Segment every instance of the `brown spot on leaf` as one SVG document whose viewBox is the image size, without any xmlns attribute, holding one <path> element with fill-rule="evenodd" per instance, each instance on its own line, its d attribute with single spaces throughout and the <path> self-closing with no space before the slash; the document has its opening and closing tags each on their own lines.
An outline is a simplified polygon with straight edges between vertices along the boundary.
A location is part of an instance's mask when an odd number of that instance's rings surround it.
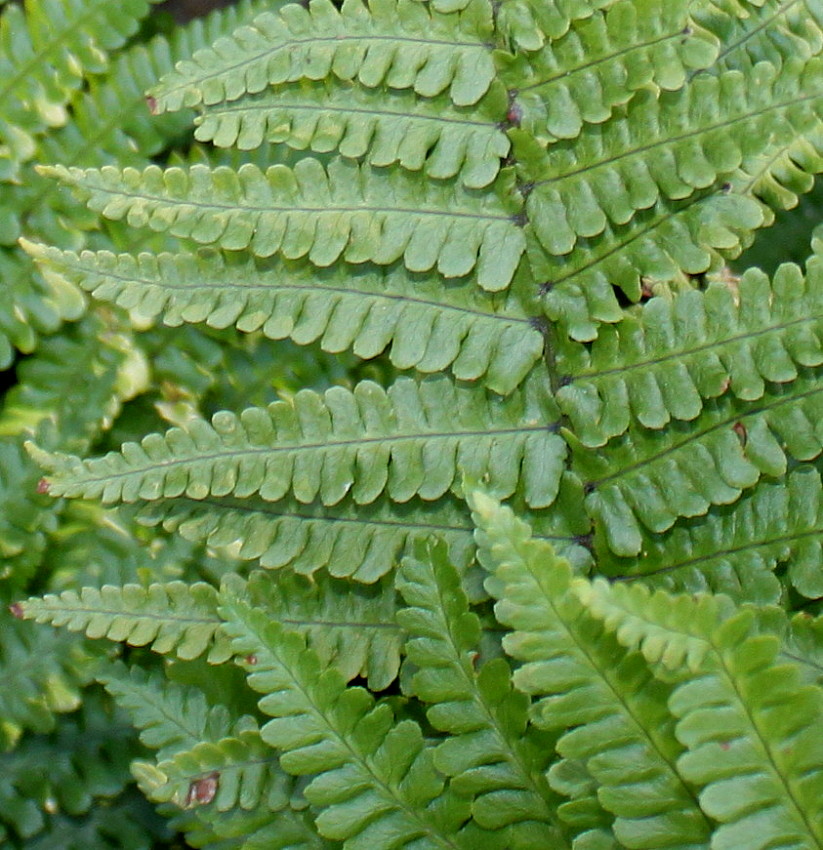
<svg viewBox="0 0 823 850">
<path fill-rule="evenodd" d="M 48 494 L 50 487 L 50 482 L 45 478 L 41 478 L 38 482 L 36 489 L 37 494 Z"/>
<path fill-rule="evenodd" d="M 157 115 L 157 100 L 152 96 L 150 95 L 146 97 L 146 102 L 148 106 L 149 110 L 152 115 Z"/>
<path fill-rule="evenodd" d="M 213 773 L 199 779 L 195 780 L 190 784 L 184 805 L 187 808 L 196 805 L 205 805 L 211 803 L 216 795 L 219 785 L 219 772 L 211 772 Z"/>
<path fill-rule="evenodd" d="M 747 442 L 747 430 L 744 424 L 738 421 L 734 424 L 733 429 L 739 440 L 742 446 L 745 446 Z"/>
<path fill-rule="evenodd" d="M 24 619 L 24 610 L 21 604 L 17 602 L 15 602 L 9 605 L 9 611 L 15 618 L 20 619 Z"/>
<path fill-rule="evenodd" d="M 258 661 L 257 656 L 253 654 L 249 654 L 244 659 L 245 663 L 251 666 L 257 665 Z"/>
</svg>

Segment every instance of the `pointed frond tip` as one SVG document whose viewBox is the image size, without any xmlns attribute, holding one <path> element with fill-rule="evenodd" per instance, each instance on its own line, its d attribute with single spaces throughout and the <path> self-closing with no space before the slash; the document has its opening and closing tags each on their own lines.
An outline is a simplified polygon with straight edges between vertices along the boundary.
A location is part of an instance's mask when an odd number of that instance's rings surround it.
<svg viewBox="0 0 823 850">
<path fill-rule="evenodd" d="M 474 196 L 460 186 L 422 181 L 399 169 L 379 170 L 337 158 L 325 167 L 316 159 L 304 158 L 292 169 L 279 163 L 264 171 L 249 162 L 239 168 L 198 166 L 162 168 L 152 165 L 141 171 L 131 168 L 78 169 L 61 166 L 40 166 L 39 171 L 77 189 L 92 209 L 108 217 L 229 250 L 249 249 L 258 258 L 279 254 L 291 260 L 305 257 L 322 268 L 342 259 L 354 263 L 392 264 L 401 258 L 410 271 L 436 270 L 446 278 L 461 277 L 475 270 L 479 286 L 494 292 L 508 287 L 526 245 L 520 217 L 521 202 L 512 188 L 513 175 L 501 175 L 501 191 L 487 198 L 480 209 Z"/>
<path fill-rule="evenodd" d="M 106 585 L 101 588 L 85 587 L 79 592 L 71 590 L 58 594 L 48 594 L 41 598 L 31 598 L 19 604 L 23 616 L 27 619 L 84 632 L 88 637 L 122 641 L 134 646 L 150 645 L 154 651 L 162 654 L 175 653 L 180 659 L 193 659 L 207 653 L 210 662 L 219 663 L 227 658 L 227 642 L 220 633 L 220 622 L 216 612 L 216 590 L 205 583 L 186 584 L 180 580 L 168 583 L 145 586 L 130 583 L 121 587 Z"/>
<path fill-rule="evenodd" d="M 121 450 L 89 461 L 27 445 L 32 456 L 48 471 L 49 494 L 128 503 L 186 496 L 196 499 L 233 494 L 244 498 L 256 493 L 274 503 L 291 492 L 301 504 L 319 499 L 324 505 L 335 505 L 349 493 L 357 504 L 371 504 L 385 491 L 394 502 L 405 502 L 416 495 L 431 502 L 450 492 L 461 493 L 461 472 L 486 480 L 491 490 L 504 499 L 521 490 L 529 507 L 546 507 L 557 498 L 566 455 L 564 441 L 544 419 L 550 404 L 543 382 L 537 379 L 504 399 L 479 395 L 474 388 L 456 386 L 448 377 L 440 376 L 419 382 L 400 377 L 387 391 L 371 381 L 360 382 L 353 391 L 334 386 L 323 395 L 302 389 L 292 400 L 275 402 L 267 408 L 249 408 L 239 416 L 222 410 L 210 422 L 199 420 L 122 446 Z"/>
<path fill-rule="evenodd" d="M 21 240 L 21 245 L 38 263 L 45 277 L 79 287 L 102 300 L 110 301 L 132 311 L 141 321 L 160 315 L 168 326 L 177 326 L 184 322 L 203 322 L 217 329 L 233 325 L 245 333 L 259 330 L 270 339 L 289 338 L 300 345 L 318 341 L 324 350 L 333 353 L 349 349 L 366 360 L 387 349 L 391 362 L 400 369 L 414 368 L 425 373 L 440 372 L 450 366 L 458 380 L 483 380 L 493 391 L 508 395 L 525 377 L 543 353 L 543 338 L 519 303 L 516 292 L 504 302 L 478 289 L 469 279 L 446 286 L 438 279 L 420 279 L 397 267 L 387 270 L 339 265 L 321 271 L 305 262 L 283 263 L 273 260 L 232 262 L 217 253 L 140 255 L 63 251 Z"/>
<path fill-rule="evenodd" d="M 190 60 L 182 61 L 150 92 L 155 113 L 233 100 L 265 90 L 271 85 L 303 79 L 318 80 L 333 78 L 344 83 L 355 81 L 368 88 L 412 89 L 420 96 L 432 97 L 446 91 L 456 105 L 471 105 L 485 93 L 495 76 L 492 54 L 487 43 L 492 35 L 492 8 L 485 0 L 470 0 L 463 11 L 444 15 L 423 4 L 406 0 L 373 0 L 367 5 L 359 0 L 346 0 L 339 11 L 330 0 L 312 0 L 307 8 L 292 3 L 275 12 L 264 13 L 236 31 L 233 36 L 219 39 L 212 48 L 197 51 Z"/>
</svg>

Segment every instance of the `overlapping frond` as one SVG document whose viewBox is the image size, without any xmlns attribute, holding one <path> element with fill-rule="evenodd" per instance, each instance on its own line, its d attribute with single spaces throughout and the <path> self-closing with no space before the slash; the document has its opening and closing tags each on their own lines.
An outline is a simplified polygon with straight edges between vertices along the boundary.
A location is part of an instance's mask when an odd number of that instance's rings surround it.
<svg viewBox="0 0 823 850">
<path fill-rule="evenodd" d="M 305 389 L 291 400 L 272 403 L 268 408 L 249 408 L 239 416 L 225 410 L 214 415 L 211 424 L 201 420 L 145 438 L 140 444 L 130 443 L 104 457 L 86 460 L 31 449 L 47 469 L 50 494 L 102 499 L 106 502 L 139 502 L 185 495 L 195 499 L 232 494 L 241 498 L 257 494 L 274 503 L 290 493 L 303 505 L 318 499 L 325 505 L 336 505 L 350 492 L 356 504 L 371 504 L 384 490 L 393 501 L 404 502 L 417 495 L 432 501 L 451 491 L 460 492 L 460 473 L 488 479 L 490 490 L 504 499 L 520 488 L 529 507 L 549 506 L 558 494 L 566 446 L 551 424 L 542 420 L 549 405 L 545 384 L 540 376 L 506 398 L 486 397 L 441 375 L 422 382 L 399 378 L 388 391 L 369 381 L 358 383 L 353 392 L 336 386 L 322 395 Z"/>
<path fill-rule="evenodd" d="M 32 158 L 36 150 L 36 138 L 50 128 L 63 125 L 68 117 L 66 106 L 74 91 L 82 87 L 85 74 L 105 72 L 109 62 L 108 52 L 123 45 L 135 32 L 154 0 L 127 0 L 114 6 L 104 0 L 38 0 L 24 8 L 14 3 L 4 8 L 0 26 L 0 106 L 0 179 L 16 178 L 21 163 Z"/>
<path fill-rule="evenodd" d="M 587 509 L 595 521 L 601 523 L 607 544 L 617 555 L 634 556 L 641 551 L 642 541 L 638 521 L 654 532 L 667 531 L 679 517 L 702 516 L 713 505 L 729 504 L 737 500 L 743 491 L 755 485 L 762 475 L 784 476 L 790 459 L 805 461 L 817 458 L 823 446 L 817 427 L 823 413 L 820 381 L 816 371 L 804 370 L 792 384 L 771 384 L 760 401 L 742 402 L 727 396 L 717 400 L 707 400 L 700 415 L 687 426 L 657 431 L 634 427 L 608 444 L 608 451 L 593 453 L 571 434 L 567 434 L 578 473 L 587 481 Z"/>
<path fill-rule="evenodd" d="M 789 383 L 798 376 L 798 367 L 815 367 L 823 363 L 823 347 L 820 340 L 823 318 L 823 265 L 819 256 L 808 261 L 805 278 L 797 266 L 782 265 L 771 282 L 759 269 L 750 269 L 739 279 L 712 282 L 705 291 L 687 290 L 672 298 L 656 297 L 644 304 L 641 312 L 629 315 L 617 325 L 604 327 L 590 348 L 570 345 L 559 359 L 559 368 L 574 378 L 556 394 L 562 410 L 569 417 L 576 435 L 588 446 L 599 446 L 625 431 L 633 420 L 652 430 L 663 428 L 672 420 L 693 420 L 703 408 L 703 399 L 718 397 L 728 390 L 739 398 L 751 401 L 764 397 L 767 383 Z"/>
<path fill-rule="evenodd" d="M 459 574 L 449 562 L 445 546 L 420 544 L 412 557 L 406 558 L 396 580 L 407 607 L 398 610 L 397 621 L 407 631 L 406 655 L 415 668 L 407 690 L 428 705 L 427 718 L 435 728 L 451 736 L 435 750 L 435 766 L 451 779 L 451 787 L 472 800 L 472 815 L 479 825 L 490 830 L 508 827 L 507 847 L 551 846 L 559 840 L 557 820 L 550 807 L 551 796 L 544 774 L 549 753 L 548 742 L 527 726 L 528 697 L 511 687 L 511 671 L 504 658 L 488 659 L 479 664 L 481 627 L 479 618 L 470 611 Z"/>
<path fill-rule="evenodd" d="M 629 221 L 638 209 L 650 209 L 661 196 L 671 200 L 688 198 L 697 190 L 720 186 L 737 168 L 820 125 L 823 108 L 823 72 L 817 60 L 776 69 L 768 63 L 760 63 L 748 74 L 730 70 L 719 76 L 699 75 L 687 86 L 673 92 L 640 91 L 628 104 L 624 113 L 603 124 L 586 126 L 571 141 L 554 144 L 546 152 L 536 148 L 531 135 L 519 134 L 515 138 L 515 156 L 519 156 L 521 176 L 530 186 L 526 207 L 530 225 L 545 250 L 554 255 L 568 255 L 580 237 L 592 238 L 603 233 L 607 222 L 619 227 Z"/>
<path fill-rule="evenodd" d="M 532 540 L 528 526 L 488 497 L 476 491 L 469 496 L 478 530 L 481 563 L 493 574 L 486 586 L 497 602 L 495 610 L 498 621 L 513 630 L 503 638 L 503 649 L 521 664 L 512 676 L 515 687 L 535 697 L 530 712 L 532 722 L 539 728 L 561 733 L 556 749 L 564 758 L 582 761 L 598 785 L 597 796 L 601 806 L 616 816 L 613 829 L 620 844 L 634 848 L 652 848 L 662 835 L 673 846 L 700 846 L 708 842 L 711 828 L 690 787 L 674 764 L 682 749 L 672 734 L 672 720 L 666 707 L 671 687 L 653 679 L 642 654 L 624 652 L 615 638 L 593 618 L 579 598 L 577 586 L 583 579 L 574 579 L 568 564 L 557 558 L 549 545 Z"/>
<path fill-rule="evenodd" d="M 384 86 L 396 89 L 410 89 L 427 98 L 447 91 L 455 105 L 472 105 L 488 90 L 495 72 L 487 42 L 492 32 L 492 8 L 485 0 L 471 0 L 462 11 L 443 14 L 411 0 L 374 0 L 367 6 L 359 0 L 346 0 L 339 10 L 328 0 L 315 0 L 306 8 L 291 3 L 277 13 L 263 13 L 250 24 L 239 28 L 232 37 L 219 39 L 212 48 L 198 51 L 164 78 L 152 92 L 154 111 L 173 111 L 182 107 L 236 100 L 245 95 L 257 93 L 272 85 L 302 79 L 319 80 L 332 76 L 343 82 L 355 80 L 368 88 Z"/>
<path fill-rule="evenodd" d="M 668 704 L 678 720 L 674 733 L 687 750 L 677 758 L 677 766 L 687 781 L 700 788 L 700 806 L 707 815 L 720 823 L 713 836 L 713 845 L 719 848 L 748 847 L 758 850 L 776 846 L 812 847 L 823 842 L 821 807 L 823 780 L 823 747 L 818 732 L 823 716 L 823 694 L 820 689 L 803 683 L 796 665 L 777 659 L 781 644 L 775 635 L 753 633 L 751 612 L 733 613 L 721 598 L 672 597 L 660 591 L 652 597 L 641 585 L 630 588 L 597 583 L 591 589 L 590 609 L 612 627 L 623 644 L 639 645 L 649 659 L 674 667 L 685 665 L 698 674 L 674 689 Z"/>
<path fill-rule="evenodd" d="M 224 637 L 219 633 L 220 621 L 216 613 L 217 595 L 213 587 L 204 583 L 188 584 L 182 580 L 146 586 L 130 584 L 119 587 L 108 585 L 98 589 L 86 586 L 79 592 L 68 590 L 58 594 L 47 594 L 41 598 L 32 598 L 19 604 L 22 616 L 40 622 L 65 627 L 73 631 L 83 631 L 88 637 L 122 641 L 134 646 L 150 645 L 154 651 L 162 654 L 175 653 L 179 658 L 192 659 L 206 653 L 215 664 L 225 659 L 228 649 Z"/>
<path fill-rule="evenodd" d="M 291 260 L 306 256 L 315 265 L 327 267 L 340 259 L 355 263 L 372 262 L 386 266 L 401 258 L 410 271 L 436 270 L 446 277 L 460 277 L 476 270 L 478 285 L 494 292 L 508 287 L 526 244 L 518 216 L 520 203 L 514 193 L 502 186 L 497 202 L 490 196 L 479 210 L 472 195 L 458 185 L 417 180 L 402 170 L 378 170 L 336 158 L 326 168 L 313 158 L 300 159 L 293 169 L 279 163 L 264 171 L 248 162 L 236 171 L 227 167 L 209 168 L 205 166 L 136 169 L 43 167 L 41 172 L 58 178 L 82 192 L 91 208 L 114 220 L 127 219 L 132 226 L 146 226 L 197 242 L 232 250 L 247 249 L 260 258 L 279 254 Z"/>
<path fill-rule="evenodd" d="M 343 678 L 335 669 L 324 669 L 302 637 L 271 622 L 263 612 L 251 610 L 241 601 L 227 598 L 223 613 L 237 656 L 253 658 L 254 664 L 245 663 L 251 687 L 262 695 L 259 706 L 271 719 L 261 729 L 262 740 L 280 752 L 280 766 L 290 774 L 315 776 L 304 789 L 305 798 L 320 811 L 316 821 L 320 835 L 365 847 L 390 829 L 396 847 L 414 844 L 422 848 L 453 848 L 465 846 L 456 836 L 468 813 L 466 803 L 443 788 L 444 780 L 434 767 L 432 750 L 424 740 L 419 726 L 409 719 L 396 722 L 388 703 L 375 704 L 370 694 L 359 688 L 346 688 Z"/>
<path fill-rule="evenodd" d="M 598 550 L 598 571 L 613 579 L 630 581 L 640 580 L 648 586 L 689 593 L 709 592 L 724 593 L 738 601 L 762 605 L 779 602 L 784 581 L 805 597 L 815 599 L 823 595 L 823 576 L 820 569 L 823 535 L 822 490 L 819 471 L 803 464 L 779 481 L 764 479 L 732 505 L 695 520 L 678 522 L 664 535 L 643 532 L 640 553 L 633 557 L 617 558 L 604 546 Z M 785 578 L 778 578 L 774 571 L 785 564 Z"/>
<path fill-rule="evenodd" d="M 242 150 L 251 150 L 265 143 L 284 143 L 297 150 L 309 149 L 321 153 L 338 150 L 343 156 L 364 160 L 375 166 L 388 166 L 396 163 L 413 172 L 421 171 L 431 178 L 444 179 L 457 176 L 468 188 L 483 188 L 494 180 L 510 147 L 509 141 L 499 125 L 505 119 L 508 103 L 505 90 L 498 84 L 477 104 L 471 107 L 455 107 L 445 95 L 424 100 L 404 91 L 375 91 L 356 86 L 333 85 L 326 80 L 271 89 L 239 100 L 209 106 L 197 120 L 196 139 L 224 147 L 235 146 Z"/>
<path fill-rule="evenodd" d="M 566 33 L 573 21 L 590 17 L 596 10 L 606 8 L 613 4 L 616 0 L 502 0 L 497 11 L 496 22 L 497 29 L 512 46 L 522 51 L 533 51 L 539 49 L 549 40 L 558 39 Z"/>
<path fill-rule="evenodd" d="M 569 32 L 536 51 L 501 60 L 500 77 L 516 95 L 519 126 L 541 142 L 576 138 L 585 123 L 601 123 L 610 117 L 614 108 L 627 102 L 642 88 L 655 84 L 666 90 L 677 90 L 685 84 L 688 73 L 710 66 L 716 58 L 719 48 L 718 40 L 691 20 L 689 0 L 619 0 L 573 24 Z"/>
<path fill-rule="evenodd" d="M 252 573 L 247 584 L 226 580 L 224 591 L 247 598 L 250 604 L 266 612 L 269 618 L 302 635 L 323 666 L 334 667 L 347 682 L 359 676 L 367 681 L 371 690 L 378 692 L 388 687 L 397 677 L 404 634 L 396 622 L 397 601 L 392 580 L 387 580 L 367 587 L 333 578 L 324 573 L 308 578 L 285 571 L 273 575 L 257 571 Z"/>
<path fill-rule="evenodd" d="M 541 356 L 544 342 L 515 291 L 504 300 L 481 291 L 469 280 L 445 288 L 440 281 L 415 276 L 398 267 L 386 270 L 338 265 L 321 271 L 305 263 L 283 263 L 271 260 L 231 262 L 220 255 L 164 254 L 116 255 L 109 252 L 76 253 L 24 242 L 27 251 L 36 258 L 44 274 L 76 285 L 102 300 L 111 301 L 130 310 L 140 321 L 160 315 L 166 324 L 175 326 L 185 322 L 201 322 L 220 328 L 233 325 L 246 333 L 259 329 L 271 339 L 289 338 L 302 345 L 318 341 L 323 350 L 334 353 L 349 349 L 362 358 L 371 358 L 387 349 L 391 362 L 400 369 L 414 368 L 424 373 L 439 372 L 450 367 L 458 380 L 482 379 L 494 391 L 505 395 L 521 382 Z"/>
<path fill-rule="evenodd" d="M 531 268 L 536 280 L 541 282 L 546 314 L 574 339 L 585 341 L 596 339 L 601 323 L 617 323 L 626 316 L 615 295 L 615 286 L 633 302 L 640 301 L 644 288 L 662 284 L 686 284 L 686 275 L 697 275 L 723 267 L 727 256 L 737 256 L 751 240 L 751 234 L 766 222 L 762 205 L 750 198 L 721 190 L 704 191 L 682 201 L 667 202 L 660 200 L 650 209 L 640 211 L 625 225 L 614 227 L 607 225 L 603 234 L 593 239 L 580 239 L 570 256 L 554 257 L 540 247 L 534 235 L 528 241 L 527 248 Z"/>
</svg>

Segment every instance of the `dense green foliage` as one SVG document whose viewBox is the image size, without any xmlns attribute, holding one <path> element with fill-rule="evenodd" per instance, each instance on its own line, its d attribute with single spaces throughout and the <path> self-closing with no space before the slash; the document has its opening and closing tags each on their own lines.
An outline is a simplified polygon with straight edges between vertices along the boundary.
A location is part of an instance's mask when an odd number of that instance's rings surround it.
<svg viewBox="0 0 823 850">
<path fill-rule="evenodd" d="M 823 485 L 823 245 L 807 223 L 821 207 L 813 177 L 823 170 L 823 4 L 814 0 L 318 0 L 302 5 L 249 0 L 183 29 L 170 28 L 145 1 L 31 0 L 0 12 L 0 157 L 3 293 L 0 303 L 0 363 L 11 373 L 0 411 L 0 595 L 8 608 L 0 627 L 0 843 L 16 848 L 446 848 L 617 850 L 823 848 Z"/>
</svg>

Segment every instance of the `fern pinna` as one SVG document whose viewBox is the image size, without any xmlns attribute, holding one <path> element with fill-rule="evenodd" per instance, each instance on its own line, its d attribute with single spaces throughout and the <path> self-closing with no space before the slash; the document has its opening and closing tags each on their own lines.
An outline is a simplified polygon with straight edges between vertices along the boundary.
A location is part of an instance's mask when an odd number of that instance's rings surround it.
<svg viewBox="0 0 823 850">
<path fill-rule="evenodd" d="M 119 505 L 124 532 L 169 546 L 168 531 L 206 549 L 174 578 L 140 571 L 122 581 L 53 589 L 14 606 L 18 615 L 165 654 L 165 665 L 137 649 L 93 674 L 157 754 L 137 756 L 132 769 L 141 789 L 192 846 L 398 848 L 823 848 L 821 476 L 823 255 L 815 238 L 805 266 L 782 264 L 774 274 L 729 265 L 823 172 L 823 5 L 813 0 L 358 0 L 273 3 L 166 72 L 145 98 L 157 120 L 194 109 L 196 141 L 159 163 L 116 161 L 90 167 L 56 156 L 38 166 L 38 176 L 70 188 L 125 247 L 92 235 L 84 247 L 26 236 L 21 243 L 49 285 L 126 311 L 158 374 L 191 374 L 189 388 L 137 412 L 153 431 L 140 439 L 124 414 L 95 457 L 36 440 L 28 445 L 47 494 Z M 233 351 L 196 373 L 184 352 L 213 352 L 215 343 Z M 156 348 L 157 321 L 176 329 L 177 354 Z"/>
</svg>

